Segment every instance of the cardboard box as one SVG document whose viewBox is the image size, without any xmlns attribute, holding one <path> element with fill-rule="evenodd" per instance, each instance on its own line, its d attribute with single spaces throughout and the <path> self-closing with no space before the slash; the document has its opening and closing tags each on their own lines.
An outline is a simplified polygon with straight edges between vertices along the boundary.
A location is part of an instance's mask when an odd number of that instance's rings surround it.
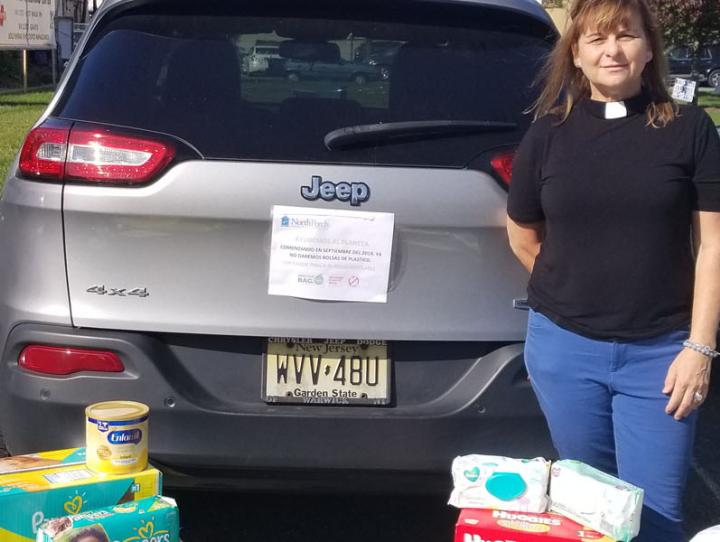
<svg viewBox="0 0 720 542">
<path fill-rule="evenodd" d="M 51 467 L 62 466 L 81 465 L 85 464 L 85 448 L 71 449 L 43 452 L 32 454 L 0 458 L 0 475 L 4 474 L 15 473 L 46 469 Z"/>
<path fill-rule="evenodd" d="M 134 502 L 99 509 L 76 515 L 53 519 L 43 524 L 38 533 L 37 542 L 72 542 L 78 539 L 90 539 L 99 542 L 121 541 L 144 542 L 179 542 L 179 514 L 175 501 L 169 497 L 155 496 Z"/>
<path fill-rule="evenodd" d="M 498 510 L 478 509 L 462 509 L 456 525 L 454 542 L 611 542 L 616 542 L 610 538 L 583 526 L 561 515 L 548 513 L 511 512 Z"/>
<path fill-rule="evenodd" d="M 1 542 L 34 542 L 38 528 L 47 519 L 137 500 L 159 494 L 162 490 L 162 474 L 153 467 L 138 473 L 123 475 L 100 475 L 88 470 L 85 465 L 84 449 L 73 449 L 6 458 L 0 459 L 0 535 Z"/>
</svg>

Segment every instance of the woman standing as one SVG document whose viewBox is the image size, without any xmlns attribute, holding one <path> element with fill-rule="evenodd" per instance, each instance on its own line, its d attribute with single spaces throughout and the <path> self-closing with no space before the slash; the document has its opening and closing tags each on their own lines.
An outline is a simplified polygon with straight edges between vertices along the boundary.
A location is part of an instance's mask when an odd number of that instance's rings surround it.
<svg viewBox="0 0 720 542">
<path fill-rule="evenodd" d="M 720 139 L 709 117 L 697 107 L 674 105 L 665 86 L 662 44 L 657 24 L 645 0 L 576 0 L 571 9 L 571 24 L 548 60 L 542 92 L 536 106 L 536 119 L 521 144 L 514 163 L 508 207 L 508 232 L 512 250 L 531 274 L 528 292 L 530 311 L 525 356 L 531 380 L 560 457 L 581 460 L 645 489 L 645 503 L 639 540 L 650 542 L 686 542 L 682 527 L 682 498 L 691 456 L 697 411 L 707 395 L 720 315 Z"/>
</svg>

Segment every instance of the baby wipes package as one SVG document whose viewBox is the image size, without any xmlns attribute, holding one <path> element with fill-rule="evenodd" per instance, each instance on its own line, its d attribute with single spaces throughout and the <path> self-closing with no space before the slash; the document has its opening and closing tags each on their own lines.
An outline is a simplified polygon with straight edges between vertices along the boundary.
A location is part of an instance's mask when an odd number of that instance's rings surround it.
<svg viewBox="0 0 720 542">
<path fill-rule="evenodd" d="M 535 512 L 545 512 L 548 504 L 547 489 L 549 476 L 550 462 L 542 458 L 526 459 L 516 459 L 499 456 L 479 455 L 467 455 L 454 458 L 452 466 L 452 473 L 454 485 L 449 504 L 461 508 L 483 508 L 514 511 Z"/>
<path fill-rule="evenodd" d="M 547 513 L 537 514 L 533 513 L 511 512 L 500 510 L 466 509 L 461 511 L 456 525 L 454 542 L 615 542 L 610 538 L 596 531 L 583 526 L 570 519 L 557 514 Z"/>
<path fill-rule="evenodd" d="M 122 475 L 100 475 L 88 470 L 85 464 L 85 449 L 81 448 L 20 456 L 0 459 L 0 542 L 25 542 L 34 541 L 39 527 L 46 519 L 79 513 L 96 508 L 137 500 L 159 494 L 162 490 L 162 474 L 153 467 L 137 473 Z"/>
<path fill-rule="evenodd" d="M 615 539 L 624 542 L 629 541 L 639 533 L 644 490 L 604 473 L 580 461 L 563 460 L 554 463 L 551 470 L 550 491 L 550 510 L 567 516 Z"/>
<path fill-rule="evenodd" d="M 73 542 L 77 541 L 108 542 L 179 542 L 179 515 L 177 506 L 173 498 L 154 496 L 143 500 L 98 509 L 79 514 L 49 520 L 40 527 L 37 537 L 37 542 Z"/>
</svg>

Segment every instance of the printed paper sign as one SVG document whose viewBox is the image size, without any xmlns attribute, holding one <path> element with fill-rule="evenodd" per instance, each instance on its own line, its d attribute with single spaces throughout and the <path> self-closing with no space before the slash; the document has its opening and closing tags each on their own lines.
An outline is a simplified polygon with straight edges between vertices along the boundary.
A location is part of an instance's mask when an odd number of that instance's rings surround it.
<svg viewBox="0 0 720 542">
<path fill-rule="evenodd" d="M 672 93 L 672 98 L 678 100 L 688 102 L 692 102 L 695 95 L 696 85 L 695 81 L 676 77 Z"/>
<path fill-rule="evenodd" d="M 270 260 L 268 294 L 324 300 L 379 302 L 386 303 L 388 286 L 394 224 L 394 214 L 362 211 L 329 210 L 300 207 L 274 206 Z"/>
<path fill-rule="evenodd" d="M 0 49 L 49 49 L 55 47 L 54 14 L 55 0 L 0 0 Z"/>
</svg>

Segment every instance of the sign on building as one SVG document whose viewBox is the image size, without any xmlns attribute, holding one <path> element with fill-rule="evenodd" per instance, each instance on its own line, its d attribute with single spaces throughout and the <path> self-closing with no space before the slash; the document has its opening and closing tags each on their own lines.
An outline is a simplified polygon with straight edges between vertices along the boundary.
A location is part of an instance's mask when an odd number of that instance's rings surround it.
<svg viewBox="0 0 720 542">
<path fill-rule="evenodd" d="M 0 49 L 50 49 L 55 47 L 54 16 L 54 0 L 0 0 Z"/>
</svg>

